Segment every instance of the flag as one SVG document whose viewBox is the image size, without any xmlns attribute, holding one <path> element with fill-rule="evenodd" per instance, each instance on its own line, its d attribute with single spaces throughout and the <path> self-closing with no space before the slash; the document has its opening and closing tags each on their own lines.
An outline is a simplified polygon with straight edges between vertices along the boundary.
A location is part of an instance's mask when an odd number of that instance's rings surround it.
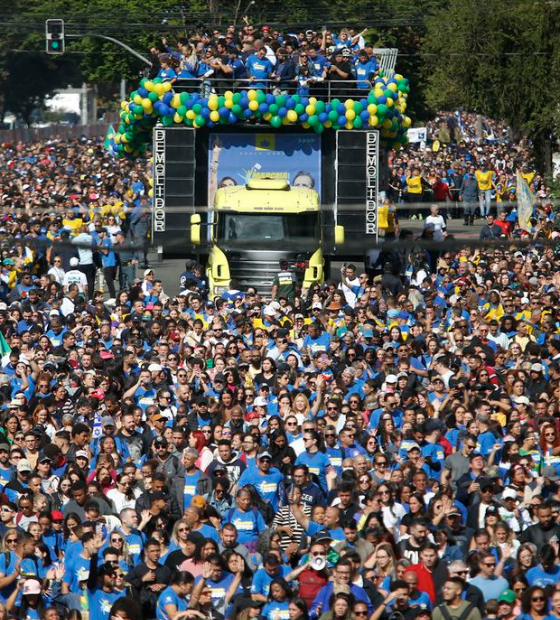
<svg viewBox="0 0 560 620">
<path fill-rule="evenodd" d="M 11 347 L 9 346 L 2 333 L 0 331 L 0 353 L 2 357 L 11 353 Z"/>
<path fill-rule="evenodd" d="M 535 198 L 526 181 L 518 170 L 517 173 L 517 191 L 518 213 L 518 218 L 520 229 L 530 232 L 532 228 L 531 219 L 533 212 Z"/>
<path fill-rule="evenodd" d="M 110 125 L 107 130 L 104 143 L 104 149 L 108 151 L 112 154 L 113 154 L 113 140 L 115 133 L 115 131 L 112 125 Z"/>
</svg>

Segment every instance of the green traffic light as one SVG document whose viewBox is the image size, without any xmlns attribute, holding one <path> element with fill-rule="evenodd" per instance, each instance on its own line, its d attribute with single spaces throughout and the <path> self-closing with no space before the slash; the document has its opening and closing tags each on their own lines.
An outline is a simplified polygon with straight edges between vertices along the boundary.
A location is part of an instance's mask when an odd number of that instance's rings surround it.
<svg viewBox="0 0 560 620">
<path fill-rule="evenodd" d="M 57 49 L 59 47 L 59 43 L 54 41 L 51 44 L 51 45 L 53 49 Z"/>
</svg>

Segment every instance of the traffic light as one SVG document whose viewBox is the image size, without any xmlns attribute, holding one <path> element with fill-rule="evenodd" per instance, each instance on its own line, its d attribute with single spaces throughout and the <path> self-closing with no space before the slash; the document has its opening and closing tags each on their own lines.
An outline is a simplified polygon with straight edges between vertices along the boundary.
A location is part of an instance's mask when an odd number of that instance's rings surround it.
<svg viewBox="0 0 560 620">
<path fill-rule="evenodd" d="M 65 45 L 64 32 L 64 20 L 60 19 L 50 19 L 46 21 L 46 52 L 49 54 L 63 54 Z"/>
</svg>

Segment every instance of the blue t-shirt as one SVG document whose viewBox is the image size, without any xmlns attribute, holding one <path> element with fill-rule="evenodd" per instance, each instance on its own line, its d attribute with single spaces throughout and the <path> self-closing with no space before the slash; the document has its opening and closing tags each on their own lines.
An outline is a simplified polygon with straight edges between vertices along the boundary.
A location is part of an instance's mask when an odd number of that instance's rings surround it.
<svg viewBox="0 0 560 620">
<path fill-rule="evenodd" d="M 188 608 L 188 604 L 186 600 L 178 595 L 170 585 L 159 595 L 156 610 L 156 616 L 157 620 L 170 620 L 169 616 L 165 610 L 166 605 L 175 605 L 178 612 L 186 611 Z"/>
<path fill-rule="evenodd" d="M 206 579 L 205 584 L 211 592 L 212 605 L 218 610 L 225 608 L 225 597 L 231 585 L 234 580 L 234 576 L 230 573 L 224 572 L 219 580 L 215 581 L 211 579 Z M 198 576 L 195 581 L 195 588 L 201 579 L 201 576 Z"/>
<path fill-rule="evenodd" d="M 325 494 L 328 493 L 326 475 L 326 471 L 331 463 L 328 455 L 319 451 L 313 454 L 311 454 L 306 451 L 297 456 L 296 465 L 305 465 L 309 468 L 309 473 L 315 476 L 322 490 Z"/>
<path fill-rule="evenodd" d="M 254 55 L 247 59 L 246 65 L 250 75 L 258 80 L 264 80 L 268 79 L 273 70 L 273 64 L 265 57 L 261 59 L 258 56 Z M 255 81 L 252 85 L 263 88 L 266 87 L 266 82 L 262 82 Z"/>
<path fill-rule="evenodd" d="M 278 510 L 282 492 L 282 484 L 284 477 L 279 471 L 273 470 L 267 475 L 262 474 L 258 468 L 246 469 L 241 476 L 238 482 L 238 487 L 240 488 L 246 485 L 253 485 L 262 499 L 269 502 L 275 512 Z"/>
<path fill-rule="evenodd" d="M 526 574 L 526 578 L 530 586 L 538 586 L 544 588 L 550 585 L 554 585 L 560 580 L 560 566 L 555 566 L 552 572 L 545 571 L 540 564 L 528 570 Z"/>
<path fill-rule="evenodd" d="M 271 601 L 264 606 L 262 612 L 262 616 L 268 620 L 289 620 L 290 616 L 289 611 L 289 601 L 278 602 L 276 601 Z"/>
<path fill-rule="evenodd" d="M 357 82 L 356 86 L 361 89 L 371 89 L 371 82 L 369 81 L 374 74 L 377 69 L 377 63 L 370 60 L 365 63 L 358 62 L 355 66 L 356 76 Z"/>
<path fill-rule="evenodd" d="M 63 582 L 67 584 L 70 592 L 74 592 L 76 593 L 80 591 L 80 582 L 88 581 L 87 580 L 89 576 L 91 560 L 83 558 L 80 554 L 72 558 L 70 562 L 66 561 L 66 567 Z"/>
<path fill-rule="evenodd" d="M 244 512 L 235 507 L 228 511 L 224 518 L 224 523 L 230 523 L 236 526 L 238 534 L 238 541 L 242 544 L 254 542 L 258 539 L 260 532 L 265 531 L 267 527 L 265 522 L 260 512 L 256 509 Z"/>
<path fill-rule="evenodd" d="M 94 590 L 88 590 L 87 594 L 89 605 L 88 604 L 90 620 L 108 620 L 111 608 L 115 601 L 122 596 L 122 593 L 115 591 L 107 593 L 101 588 L 97 588 Z"/>
<path fill-rule="evenodd" d="M 278 574 L 272 577 L 268 574 L 264 568 L 260 568 L 254 573 L 251 588 L 251 594 L 260 594 L 268 597 L 270 589 L 270 585 L 275 578 L 284 578 L 290 572 L 290 568 L 288 566 L 280 565 L 279 567 Z"/>
</svg>

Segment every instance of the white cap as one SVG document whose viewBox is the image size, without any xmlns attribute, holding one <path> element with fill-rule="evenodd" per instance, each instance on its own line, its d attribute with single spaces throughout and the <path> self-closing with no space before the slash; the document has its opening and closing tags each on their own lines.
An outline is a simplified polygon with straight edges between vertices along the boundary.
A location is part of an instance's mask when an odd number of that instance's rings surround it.
<svg viewBox="0 0 560 620">
<path fill-rule="evenodd" d="M 268 405 L 267 400 L 263 397 L 256 397 L 253 402 L 254 406 L 265 407 Z"/>
<path fill-rule="evenodd" d="M 151 372 L 159 372 L 163 370 L 163 367 L 159 364 L 154 363 L 149 365 L 148 370 Z"/>
<path fill-rule="evenodd" d="M 517 499 L 517 494 L 514 490 L 510 488 L 506 488 L 503 492 L 502 495 L 502 499 L 504 499 L 504 500 L 509 498 L 513 499 Z"/>
<path fill-rule="evenodd" d="M 386 376 L 385 381 L 387 383 L 396 383 L 397 381 L 397 376 L 393 374 L 390 374 Z"/>
<path fill-rule="evenodd" d="M 323 307 L 321 303 L 319 302 L 314 302 L 312 305 L 312 309 L 322 309 Z"/>
</svg>

